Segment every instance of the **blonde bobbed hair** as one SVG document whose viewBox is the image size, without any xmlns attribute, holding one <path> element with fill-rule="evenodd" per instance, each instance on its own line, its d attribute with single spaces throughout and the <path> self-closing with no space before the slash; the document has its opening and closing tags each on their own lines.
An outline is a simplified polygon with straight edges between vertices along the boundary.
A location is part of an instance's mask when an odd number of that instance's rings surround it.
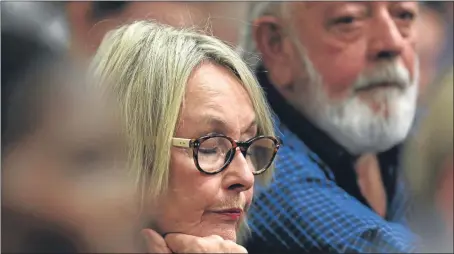
<svg viewBox="0 0 454 254">
<path fill-rule="evenodd" d="M 105 84 L 103 89 L 111 93 L 116 97 L 124 124 L 128 145 L 130 170 L 136 180 L 137 186 L 143 198 L 156 198 L 165 193 L 168 187 L 170 158 L 172 142 L 183 103 L 187 83 L 192 73 L 197 67 L 206 62 L 211 62 L 230 70 L 239 80 L 247 92 L 252 102 L 256 116 L 260 135 L 275 135 L 270 111 L 260 86 L 252 73 L 234 50 L 216 38 L 198 33 L 190 29 L 177 29 L 169 26 L 146 21 L 141 21 L 123 26 L 108 33 L 102 42 L 92 62 L 91 68 L 95 75 L 101 79 L 98 84 Z M 256 183 L 265 184 L 271 180 L 274 166 L 261 175 L 256 177 Z"/>
</svg>

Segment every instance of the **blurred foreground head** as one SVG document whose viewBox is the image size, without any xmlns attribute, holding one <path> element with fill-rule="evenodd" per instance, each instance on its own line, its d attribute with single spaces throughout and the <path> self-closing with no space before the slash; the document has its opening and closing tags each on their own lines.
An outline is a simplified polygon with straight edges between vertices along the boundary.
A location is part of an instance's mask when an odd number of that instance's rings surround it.
<svg viewBox="0 0 454 254">
<path fill-rule="evenodd" d="M 50 253 L 132 251 L 133 230 L 131 228 L 135 221 L 133 186 L 129 185 L 128 178 L 122 165 L 121 138 L 116 129 L 114 112 L 109 111 L 109 103 L 100 99 L 93 87 L 87 84 L 92 81 L 87 78 L 83 69 L 67 61 L 65 57 L 50 50 L 39 39 L 23 35 L 12 40 L 6 39 L 2 34 L 2 75 L 2 107 L 2 251 L 31 253 L 42 252 Z M 22 49 L 14 50 L 13 46 L 22 45 Z M 4 67 L 9 68 L 10 72 L 4 72 Z M 5 41 L 13 42 L 4 45 Z"/>
<path fill-rule="evenodd" d="M 427 251 L 453 251 L 453 177 L 453 105 L 453 71 L 443 80 L 441 86 L 437 87 L 436 91 L 429 97 L 428 104 L 428 111 L 421 123 L 418 130 L 409 141 L 405 152 L 404 165 L 406 177 L 411 188 L 411 192 L 416 202 L 416 216 L 411 223 L 416 229 L 416 231 L 424 237 L 428 244 Z"/>
<path fill-rule="evenodd" d="M 105 37 L 94 59 L 93 68 L 98 76 L 112 81 L 111 86 L 105 86 L 105 90 L 113 92 L 118 100 L 128 139 L 129 159 L 145 204 L 144 212 L 152 218 L 152 228 L 162 234 L 173 232 L 202 237 L 216 234 L 227 240 L 237 240 L 240 227 L 243 223 L 252 198 L 254 181 L 264 182 L 271 177 L 273 169 L 272 162 L 277 151 L 277 140 L 258 136 L 274 136 L 270 113 L 259 85 L 243 61 L 233 50 L 218 39 L 188 30 L 142 21 L 127 25 L 112 31 Z M 235 141 L 243 141 L 241 150 Z M 160 209 L 150 209 L 150 204 Z"/>
</svg>

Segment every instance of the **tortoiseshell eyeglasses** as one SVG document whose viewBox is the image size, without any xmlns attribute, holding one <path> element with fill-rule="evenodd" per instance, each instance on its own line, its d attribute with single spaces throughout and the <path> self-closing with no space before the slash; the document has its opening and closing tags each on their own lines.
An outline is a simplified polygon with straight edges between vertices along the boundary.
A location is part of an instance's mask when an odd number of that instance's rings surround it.
<svg viewBox="0 0 454 254">
<path fill-rule="evenodd" d="M 224 170 L 233 160 L 238 147 L 251 168 L 254 175 L 258 175 L 266 171 L 271 166 L 281 144 L 281 143 L 277 138 L 269 136 L 258 136 L 243 142 L 236 141 L 231 138 L 221 134 L 212 134 L 195 139 L 173 138 L 173 146 L 187 148 L 191 148 L 193 151 L 193 157 L 195 165 L 200 172 L 207 174 L 216 174 Z"/>
</svg>

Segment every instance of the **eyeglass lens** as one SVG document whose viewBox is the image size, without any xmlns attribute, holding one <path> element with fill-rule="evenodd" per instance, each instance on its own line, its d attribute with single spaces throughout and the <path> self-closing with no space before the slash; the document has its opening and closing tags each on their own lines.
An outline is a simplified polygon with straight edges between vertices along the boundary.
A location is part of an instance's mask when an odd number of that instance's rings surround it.
<svg viewBox="0 0 454 254">
<path fill-rule="evenodd" d="M 198 148 L 198 162 L 201 169 L 207 172 L 215 172 L 225 166 L 233 155 L 232 144 L 229 139 L 222 137 L 212 137 L 201 142 Z M 261 138 L 254 141 L 249 147 L 246 154 L 246 159 L 253 172 L 259 172 L 268 166 L 273 158 L 276 145 L 272 139 L 268 138 Z"/>
</svg>

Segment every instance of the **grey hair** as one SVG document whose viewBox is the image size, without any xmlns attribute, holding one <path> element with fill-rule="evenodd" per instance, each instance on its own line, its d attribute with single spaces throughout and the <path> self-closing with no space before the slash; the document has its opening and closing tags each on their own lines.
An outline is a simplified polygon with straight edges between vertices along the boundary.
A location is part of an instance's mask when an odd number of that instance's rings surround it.
<svg viewBox="0 0 454 254">
<path fill-rule="evenodd" d="M 261 17 L 266 16 L 273 16 L 279 18 L 284 18 L 286 13 L 285 2 L 279 1 L 268 1 L 264 2 L 250 2 L 248 9 L 247 15 L 248 19 L 244 27 L 241 31 L 240 36 L 239 46 L 237 50 L 244 60 L 252 70 L 255 70 L 260 62 L 260 54 L 257 50 L 255 42 L 253 37 L 254 25 L 254 20 Z"/>
</svg>

